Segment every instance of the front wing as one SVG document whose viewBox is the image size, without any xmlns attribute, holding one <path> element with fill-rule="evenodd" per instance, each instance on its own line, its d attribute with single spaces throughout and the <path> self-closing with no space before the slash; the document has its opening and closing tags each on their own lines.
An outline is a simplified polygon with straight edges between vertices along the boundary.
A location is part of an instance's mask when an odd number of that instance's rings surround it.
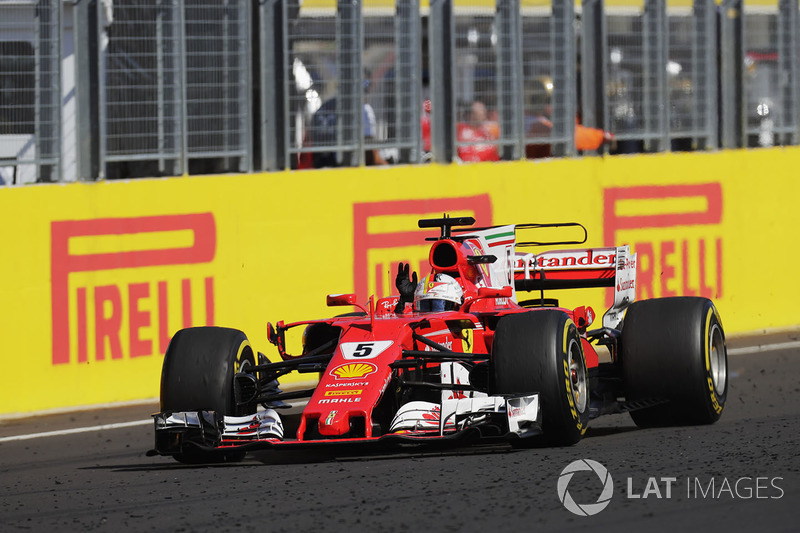
<svg viewBox="0 0 800 533">
<path fill-rule="evenodd" d="M 284 429 L 280 415 L 274 409 L 263 409 L 254 414 L 241 417 L 222 416 L 212 411 L 167 412 L 154 414 L 155 448 L 148 455 L 176 455 L 191 447 L 206 451 L 252 451 L 270 449 L 309 449 L 334 446 L 359 447 L 363 446 L 390 447 L 424 446 L 449 443 L 456 444 L 490 441 L 509 441 L 541 434 L 539 394 L 521 396 L 496 396 L 450 399 L 438 404 L 426 402 L 412 402 L 401 407 L 393 419 L 389 433 L 374 437 L 317 439 L 313 440 L 284 439 Z"/>
</svg>

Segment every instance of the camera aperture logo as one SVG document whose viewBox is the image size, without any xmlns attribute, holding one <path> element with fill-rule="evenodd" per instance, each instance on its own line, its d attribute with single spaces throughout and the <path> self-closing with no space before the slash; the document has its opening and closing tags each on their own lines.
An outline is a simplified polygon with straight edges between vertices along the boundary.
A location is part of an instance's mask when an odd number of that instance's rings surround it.
<svg viewBox="0 0 800 533">
<path fill-rule="evenodd" d="M 595 461 L 588 459 L 581 459 L 572 462 L 563 469 L 559 477 L 557 485 L 558 498 L 568 511 L 580 516 L 591 516 L 597 514 L 607 507 L 610 502 L 613 495 L 613 481 L 611 476 L 606 467 Z M 579 504 L 573 499 L 568 490 L 569 484 L 575 473 L 580 471 L 593 471 L 598 477 L 602 485 L 602 490 L 595 503 L 591 503 Z"/>
</svg>

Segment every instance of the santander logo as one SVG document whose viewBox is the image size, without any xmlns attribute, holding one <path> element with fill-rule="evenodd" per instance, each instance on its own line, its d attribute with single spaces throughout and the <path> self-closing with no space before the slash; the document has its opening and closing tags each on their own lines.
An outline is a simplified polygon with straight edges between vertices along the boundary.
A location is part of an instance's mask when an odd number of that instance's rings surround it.
<svg viewBox="0 0 800 533">
<path fill-rule="evenodd" d="M 618 291 L 622 291 L 635 288 L 635 280 L 625 280 L 618 283 L 617 289 Z"/>
</svg>

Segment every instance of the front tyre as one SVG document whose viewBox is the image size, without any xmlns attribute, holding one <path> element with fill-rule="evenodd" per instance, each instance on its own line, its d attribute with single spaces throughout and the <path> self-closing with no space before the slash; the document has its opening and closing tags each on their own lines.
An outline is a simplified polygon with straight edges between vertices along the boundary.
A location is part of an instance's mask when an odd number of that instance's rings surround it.
<svg viewBox="0 0 800 533">
<path fill-rule="evenodd" d="M 233 376 L 242 367 L 254 364 L 255 360 L 252 348 L 245 334 L 239 330 L 217 327 L 184 328 L 174 335 L 166 352 L 162 369 L 160 403 L 160 412 L 205 411 L 214 411 L 220 416 L 239 416 L 247 414 L 238 410 L 234 399 Z M 209 453 L 192 446 L 186 446 L 174 457 L 179 461 L 188 463 L 240 461 L 244 456 L 243 452 Z"/>
<path fill-rule="evenodd" d="M 490 381 L 491 392 L 498 395 L 539 393 L 542 430 L 549 443 L 556 445 L 571 445 L 577 443 L 586 432 L 589 418 L 589 382 L 585 359 L 576 326 L 566 313 L 556 310 L 538 310 L 502 317 L 499 321 L 494 335 Z"/>
<path fill-rule="evenodd" d="M 710 424 L 719 420 L 725 405 L 728 388 L 727 353 L 724 332 L 717 309 L 709 299 L 697 297 L 675 297 L 646 300 L 634 303 L 627 309 L 621 339 L 621 357 L 627 401 L 632 403 L 660 400 L 668 402 L 630 412 L 635 423 L 641 427 Z"/>
</svg>

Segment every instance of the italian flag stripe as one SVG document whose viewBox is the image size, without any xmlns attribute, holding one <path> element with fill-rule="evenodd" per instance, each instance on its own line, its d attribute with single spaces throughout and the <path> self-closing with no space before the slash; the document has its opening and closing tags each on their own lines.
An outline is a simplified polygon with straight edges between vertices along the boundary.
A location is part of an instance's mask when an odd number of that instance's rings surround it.
<svg viewBox="0 0 800 533">
<path fill-rule="evenodd" d="M 513 244 L 515 242 L 512 238 L 512 240 L 500 241 L 495 241 L 487 243 L 490 247 L 498 246 L 503 245 Z"/>
<path fill-rule="evenodd" d="M 513 239 L 515 235 L 514 231 L 510 231 L 510 232 L 499 233 L 491 235 L 485 236 L 485 238 L 487 242 L 491 241 L 495 239 L 499 239 L 511 237 L 513 241 Z"/>
</svg>

